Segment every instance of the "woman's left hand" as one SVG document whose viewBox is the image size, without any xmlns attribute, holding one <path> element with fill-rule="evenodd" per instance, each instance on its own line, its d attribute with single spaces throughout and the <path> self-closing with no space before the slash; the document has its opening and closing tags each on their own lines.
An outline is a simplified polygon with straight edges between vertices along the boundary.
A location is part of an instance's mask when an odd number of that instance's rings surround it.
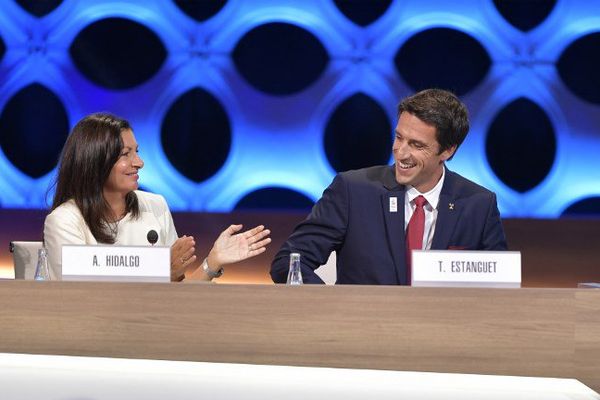
<svg viewBox="0 0 600 400">
<path fill-rule="evenodd" d="M 184 279 L 186 268 L 196 260 L 195 249 L 195 241 L 193 237 L 184 235 L 176 240 L 171 247 L 171 281 L 180 281 Z"/>
<path fill-rule="evenodd" d="M 241 233 L 237 233 L 242 229 L 242 224 L 238 225 L 231 225 L 226 230 L 221 233 L 215 242 L 208 256 L 207 262 L 211 269 L 217 269 L 224 265 L 247 259 L 253 257 L 262 253 L 266 250 L 265 246 L 269 244 L 271 240 L 268 236 L 271 232 L 262 225 Z"/>
</svg>

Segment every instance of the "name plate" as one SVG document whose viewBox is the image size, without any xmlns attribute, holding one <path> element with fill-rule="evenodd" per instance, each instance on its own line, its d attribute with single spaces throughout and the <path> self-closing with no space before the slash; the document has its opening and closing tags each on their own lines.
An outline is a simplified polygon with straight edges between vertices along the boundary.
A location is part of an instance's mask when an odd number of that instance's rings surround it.
<svg viewBox="0 0 600 400">
<path fill-rule="evenodd" d="M 517 251 L 479 251 L 445 250 L 414 250 L 412 254 L 412 286 L 449 287 L 495 287 L 502 288 L 513 287 L 517 288 L 521 286 L 521 254 Z"/>
<path fill-rule="evenodd" d="M 62 250 L 62 280 L 120 281 L 155 282 L 170 282 L 170 246 L 127 246 L 105 245 L 63 245 Z"/>
</svg>

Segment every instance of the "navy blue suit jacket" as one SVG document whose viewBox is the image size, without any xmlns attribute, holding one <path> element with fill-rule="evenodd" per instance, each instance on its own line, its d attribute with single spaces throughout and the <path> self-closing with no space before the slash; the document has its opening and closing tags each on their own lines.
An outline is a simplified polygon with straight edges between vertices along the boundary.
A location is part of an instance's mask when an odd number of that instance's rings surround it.
<svg viewBox="0 0 600 400">
<path fill-rule="evenodd" d="M 378 284 L 391 285 L 406 284 L 407 268 L 405 251 L 404 208 L 405 186 L 397 183 L 393 166 L 377 166 L 338 174 L 304 221 L 298 225 L 274 258 L 271 268 L 271 277 L 275 283 L 285 283 L 287 276 L 290 251 L 301 253 L 302 272 L 305 283 L 323 283 L 313 271 L 326 262 L 332 250 L 337 252 L 337 284 Z M 506 250 L 507 246 L 494 193 L 446 169 L 445 179 L 440 195 L 436 225 L 431 249 L 498 250 Z M 390 197 L 397 197 L 397 212 L 390 212 Z"/>
</svg>

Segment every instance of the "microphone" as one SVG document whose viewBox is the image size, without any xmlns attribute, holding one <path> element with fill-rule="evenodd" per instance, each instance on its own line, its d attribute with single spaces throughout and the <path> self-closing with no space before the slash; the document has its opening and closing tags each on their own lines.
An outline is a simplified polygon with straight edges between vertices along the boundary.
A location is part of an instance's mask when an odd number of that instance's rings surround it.
<svg viewBox="0 0 600 400">
<path fill-rule="evenodd" d="M 147 234 L 147 239 L 149 243 L 153 246 L 158 240 L 158 233 L 154 230 L 150 230 Z"/>
</svg>

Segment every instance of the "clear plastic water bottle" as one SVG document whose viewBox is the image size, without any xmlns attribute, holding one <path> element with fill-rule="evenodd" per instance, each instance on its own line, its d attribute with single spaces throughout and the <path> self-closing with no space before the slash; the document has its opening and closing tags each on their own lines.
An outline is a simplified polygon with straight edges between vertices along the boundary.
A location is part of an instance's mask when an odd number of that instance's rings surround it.
<svg viewBox="0 0 600 400">
<path fill-rule="evenodd" d="M 289 272 L 288 271 L 287 284 L 290 285 L 302 285 L 303 283 L 302 275 L 301 271 L 300 254 L 298 253 L 290 253 Z"/>
<path fill-rule="evenodd" d="M 36 270 L 34 279 L 40 281 L 45 281 L 50 280 L 49 268 L 48 264 L 47 251 L 45 248 L 40 248 L 38 251 L 38 258 Z"/>
</svg>

